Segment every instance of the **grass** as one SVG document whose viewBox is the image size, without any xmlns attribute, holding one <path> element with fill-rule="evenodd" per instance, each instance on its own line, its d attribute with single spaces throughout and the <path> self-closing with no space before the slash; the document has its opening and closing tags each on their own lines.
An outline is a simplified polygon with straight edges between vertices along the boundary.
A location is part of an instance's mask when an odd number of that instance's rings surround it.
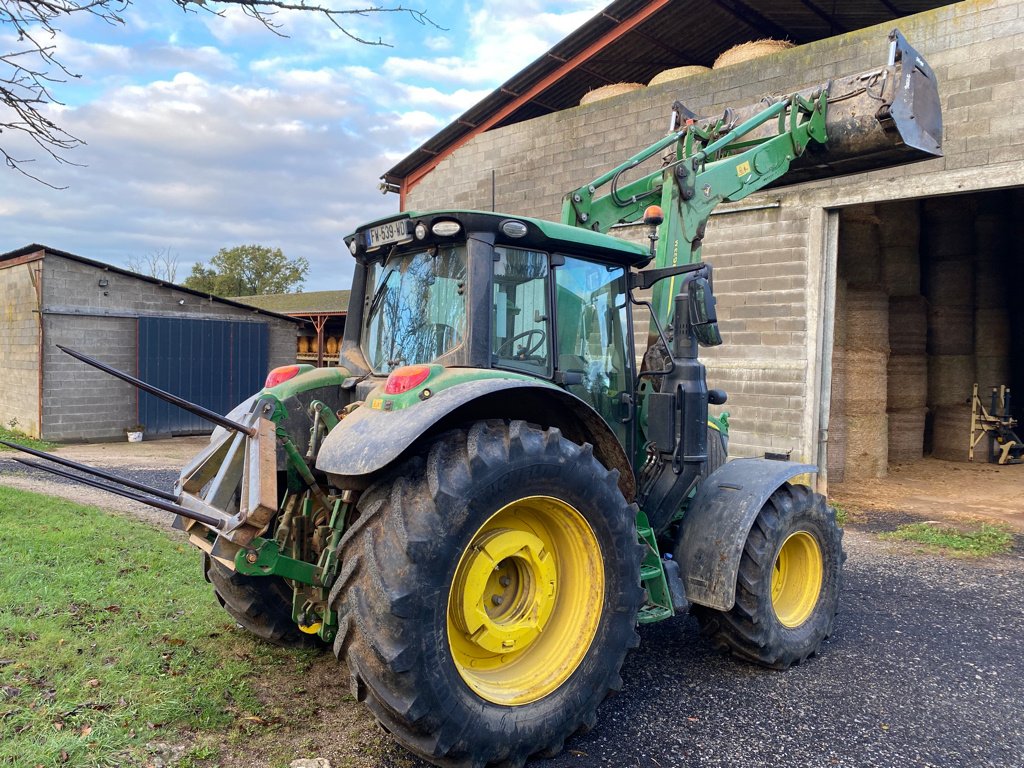
<svg viewBox="0 0 1024 768">
<path fill-rule="evenodd" d="M 840 527 L 844 527 L 848 521 L 849 517 L 848 513 L 844 508 L 837 504 L 834 503 L 830 505 L 834 511 L 836 524 Z"/>
<path fill-rule="evenodd" d="M 0 663 L 0 766 L 125 766 L 146 764 L 146 745 L 153 742 L 188 742 L 190 731 L 223 727 L 255 716 L 260 706 L 246 678 L 285 658 L 284 652 L 256 642 L 236 628 L 201 577 L 196 550 L 146 525 L 54 498 L 0 487 Z M 201 765 L 217 757 L 209 746 L 194 745 L 185 764 Z"/>
<path fill-rule="evenodd" d="M 967 557 L 986 557 L 1004 553 L 1010 550 L 1013 544 L 1013 534 L 1003 526 L 983 523 L 976 527 L 967 529 L 956 528 L 928 523 L 914 523 L 901 526 L 894 531 L 880 535 L 883 539 L 910 541 L 921 544 L 930 550 Z"/>
<path fill-rule="evenodd" d="M 6 426 L 0 426 L 0 439 L 13 442 L 43 451 L 51 451 L 58 446 L 56 444 L 44 441 L 33 438 L 17 430 L 17 420 L 13 420 Z M 0 445 L 0 452 L 14 450 L 2 445 Z"/>
</svg>

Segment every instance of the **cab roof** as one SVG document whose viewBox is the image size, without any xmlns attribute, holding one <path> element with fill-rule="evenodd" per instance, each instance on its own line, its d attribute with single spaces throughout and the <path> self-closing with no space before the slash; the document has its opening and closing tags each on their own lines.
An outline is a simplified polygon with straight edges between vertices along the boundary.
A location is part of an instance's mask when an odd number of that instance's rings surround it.
<svg viewBox="0 0 1024 768">
<path fill-rule="evenodd" d="M 382 224 L 408 219 L 413 227 L 423 221 L 429 232 L 435 222 L 443 220 L 458 220 L 464 230 L 453 237 L 439 237 L 429 234 L 423 242 L 431 245 L 464 238 L 464 232 L 486 232 L 495 234 L 495 244 L 552 252 L 569 252 L 622 266 L 637 267 L 645 265 L 652 257 L 646 247 L 609 235 L 560 223 L 530 217 L 483 211 L 449 209 L 423 212 L 410 211 L 386 217 L 363 225 L 345 239 L 346 244 L 357 243 L 356 255 L 365 255 L 365 232 Z M 511 220 L 526 224 L 526 234 L 517 238 L 504 233 L 501 225 Z"/>
</svg>

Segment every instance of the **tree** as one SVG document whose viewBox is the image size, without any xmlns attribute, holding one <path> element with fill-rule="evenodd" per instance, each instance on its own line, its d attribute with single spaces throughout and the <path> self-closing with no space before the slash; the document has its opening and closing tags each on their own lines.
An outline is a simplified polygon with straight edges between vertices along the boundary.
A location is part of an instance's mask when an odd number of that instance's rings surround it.
<svg viewBox="0 0 1024 768">
<path fill-rule="evenodd" d="M 53 112 L 49 107 L 63 104 L 55 97 L 54 88 L 80 76 L 63 64 L 53 41 L 63 20 L 75 15 L 90 15 L 112 25 L 124 24 L 123 13 L 135 0 L 0 0 L 0 32 L 18 41 L 9 52 L 0 51 L 0 134 L 22 134 L 57 163 L 75 164 L 64 154 L 86 142 L 60 127 L 50 116 Z M 423 11 L 397 6 L 370 5 L 363 8 L 338 8 L 343 0 L 167 0 L 187 12 L 205 12 L 222 16 L 227 8 L 235 6 L 274 33 L 283 36 L 282 27 L 275 18 L 281 10 L 321 15 L 356 43 L 388 46 L 382 39 L 368 40 L 353 32 L 348 23 L 353 18 L 375 13 L 395 13 L 407 15 L 422 23 L 438 27 Z M 16 156 L 0 142 L 0 156 L 8 168 L 45 183 L 25 168 L 34 158 Z"/>
<path fill-rule="evenodd" d="M 139 274 L 155 277 L 170 283 L 175 283 L 178 266 L 178 254 L 172 254 L 170 247 L 156 249 L 143 257 L 129 256 L 127 265 L 130 270 Z"/>
<path fill-rule="evenodd" d="M 280 248 L 274 249 L 258 245 L 244 245 L 228 249 L 222 248 L 211 260 L 209 267 L 201 263 L 194 263 L 190 276 L 183 283 L 184 287 L 219 296 L 245 296 L 292 292 L 301 287 L 309 269 L 308 261 L 302 257 L 292 260 L 286 258 Z"/>
</svg>

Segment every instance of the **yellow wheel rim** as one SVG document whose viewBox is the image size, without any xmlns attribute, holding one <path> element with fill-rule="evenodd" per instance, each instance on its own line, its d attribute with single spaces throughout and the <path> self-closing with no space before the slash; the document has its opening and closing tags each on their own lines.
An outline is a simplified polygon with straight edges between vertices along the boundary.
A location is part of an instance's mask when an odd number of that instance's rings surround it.
<svg viewBox="0 0 1024 768">
<path fill-rule="evenodd" d="M 778 619 L 785 627 L 795 628 L 804 623 L 811 615 L 818 601 L 822 585 L 823 571 L 821 550 L 815 538 L 807 532 L 799 531 L 790 535 L 783 544 L 775 561 L 771 585 L 772 606 Z"/>
<path fill-rule="evenodd" d="M 449 644 L 457 670 L 468 686 L 485 700 L 502 705 L 521 705 L 535 702 L 559 688 L 576 670 L 593 642 L 601 618 L 604 590 L 604 577 L 600 547 L 591 526 L 574 507 L 550 496 L 526 497 L 503 507 L 482 525 L 459 560 L 449 595 L 447 621 Z"/>
</svg>

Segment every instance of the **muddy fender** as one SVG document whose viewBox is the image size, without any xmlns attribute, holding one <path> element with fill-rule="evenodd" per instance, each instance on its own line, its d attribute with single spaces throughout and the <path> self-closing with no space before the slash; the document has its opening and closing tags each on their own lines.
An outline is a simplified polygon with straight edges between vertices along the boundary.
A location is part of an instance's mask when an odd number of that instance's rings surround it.
<svg viewBox="0 0 1024 768">
<path fill-rule="evenodd" d="M 554 386 L 528 380 L 492 378 L 462 383 L 440 391 L 410 407 L 390 411 L 374 408 L 368 404 L 358 408 L 340 422 L 325 439 L 318 454 L 316 468 L 338 479 L 345 478 L 347 483 L 358 477 L 368 477 L 391 464 L 420 439 L 439 430 L 482 419 L 518 419 L 559 428 L 567 438 L 581 444 L 585 442 L 592 444 L 596 456 L 607 468 L 619 471 L 619 486 L 627 500 L 631 500 L 635 492 L 634 478 L 627 458 L 612 431 L 592 408 L 574 395 Z"/>
<path fill-rule="evenodd" d="M 681 570 L 688 600 L 722 611 L 730 610 L 734 603 L 738 570 L 744 546 L 751 528 L 761 508 L 774 491 L 789 479 L 804 473 L 815 474 L 818 470 L 815 465 L 760 459 L 737 459 L 722 465 L 701 483 L 685 515 L 675 555 Z"/>
</svg>

